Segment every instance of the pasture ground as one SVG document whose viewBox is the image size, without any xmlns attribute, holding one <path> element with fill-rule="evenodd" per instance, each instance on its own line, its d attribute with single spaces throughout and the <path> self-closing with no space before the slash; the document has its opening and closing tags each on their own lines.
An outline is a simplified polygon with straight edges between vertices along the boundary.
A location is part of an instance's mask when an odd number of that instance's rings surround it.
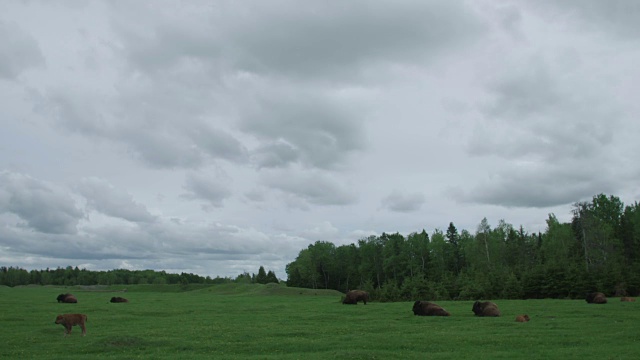
<svg viewBox="0 0 640 360">
<path fill-rule="evenodd" d="M 0 287 L 1 359 L 78 359 L 82 358 L 147 359 L 484 359 L 629 359 L 640 357 L 640 302 L 624 303 L 612 297 L 606 305 L 587 304 L 584 300 L 495 300 L 504 315 L 498 318 L 477 318 L 471 311 L 473 301 L 436 301 L 451 313 L 452 317 L 417 317 L 411 312 L 412 302 L 342 305 L 339 301 L 342 294 L 332 291 L 289 288 L 277 284 L 257 285 L 225 284 L 205 287 L 190 286 L 188 290 L 170 285 L 144 285 L 104 287 Z M 88 315 L 87 336 L 83 338 L 79 327 L 74 327 L 70 336 L 63 338 L 64 328 L 53 323 L 56 315 L 63 313 L 83 313 Z M 67 292 L 77 295 L 78 304 L 58 304 L 56 295 Z M 112 304 L 108 301 L 113 296 L 127 297 L 131 303 Z M 527 323 L 515 323 L 516 315 L 527 313 L 532 319 Z M 127 293 L 116 291 L 127 287 Z"/>
</svg>

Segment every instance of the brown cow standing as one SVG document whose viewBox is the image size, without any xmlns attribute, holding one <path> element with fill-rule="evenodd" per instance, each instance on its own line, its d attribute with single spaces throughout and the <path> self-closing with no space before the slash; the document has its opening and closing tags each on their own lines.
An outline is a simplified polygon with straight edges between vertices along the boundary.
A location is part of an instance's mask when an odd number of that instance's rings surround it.
<svg viewBox="0 0 640 360">
<path fill-rule="evenodd" d="M 425 316 L 450 316 L 450 313 L 440 306 L 434 303 L 429 302 L 425 301 L 419 301 L 419 300 L 414 303 L 413 308 L 414 315 Z"/>
<path fill-rule="evenodd" d="M 497 305 L 495 303 L 487 301 L 485 302 L 476 301 L 473 305 L 472 310 L 476 316 L 485 317 L 497 317 L 501 315 Z"/>
<path fill-rule="evenodd" d="M 79 325 L 82 330 L 82 336 L 86 336 L 86 326 L 85 324 L 88 320 L 87 315 L 83 314 L 65 314 L 61 315 L 58 315 L 54 323 L 63 325 L 65 328 L 65 337 L 70 334 L 72 330 L 72 326 Z"/>
<path fill-rule="evenodd" d="M 585 299 L 587 303 L 600 304 L 605 304 L 607 303 L 607 299 L 605 295 L 603 293 L 599 292 L 593 292 L 587 294 Z"/>
<path fill-rule="evenodd" d="M 517 315 L 515 321 L 518 322 L 526 322 L 530 321 L 530 317 L 526 314 L 522 315 Z"/>
<path fill-rule="evenodd" d="M 77 303 L 77 298 L 73 295 L 69 293 L 65 294 L 62 294 L 58 295 L 57 300 L 60 304 L 60 302 L 65 303 Z"/>
<path fill-rule="evenodd" d="M 352 290 L 348 292 L 347 292 L 344 299 L 342 303 L 345 304 L 353 304 L 357 305 L 357 301 L 362 301 L 365 306 L 369 298 L 369 296 L 368 292 L 360 290 Z"/>
<path fill-rule="evenodd" d="M 129 302 L 128 299 L 120 297 L 112 297 L 110 300 L 111 303 L 124 303 Z"/>
<path fill-rule="evenodd" d="M 636 300 L 635 298 L 631 297 L 622 297 L 619 299 L 623 302 L 635 302 Z"/>
</svg>

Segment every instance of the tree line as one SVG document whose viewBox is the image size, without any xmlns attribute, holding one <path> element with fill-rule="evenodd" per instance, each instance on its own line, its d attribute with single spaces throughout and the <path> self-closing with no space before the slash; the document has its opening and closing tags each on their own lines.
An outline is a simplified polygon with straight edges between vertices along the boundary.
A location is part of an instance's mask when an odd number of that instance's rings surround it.
<svg viewBox="0 0 640 360">
<path fill-rule="evenodd" d="M 13 286 L 34 284 L 41 285 L 71 286 L 78 285 L 118 285 L 141 284 L 178 284 L 182 285 L 193 284 L 251 283 L 265 284 L 271 282 L 278 283 L 279 281 L 273 271 L 266 272 L 263 266 L 260 266 L 257 274 L 243 273 L 234 278 L 228 277 L 218 277 L 212 278 L 208 276 L 204 277 L 196 274 L 182 272 L 178 274 L 152 270 L 136 270 L 118 269 L 106 271 L 92 271 L 70 266 L 63 268 L 59 267 L 55 269 L 35 270 L 28 271 L 23 268 L 0 266 L 0 285 Z"/>
<path fill-rule="evenodd" d="M 295 260 L 286 266 L 287 286 L 334 289 L 344 292 L 358 288 L 368 291 L 373 299 L 384 301 L 400 301 L 420 299 L 446 300 L 451 299 L 470 300 L 475 299 L 582 298 L 586 292 L 600 291 L 610 295 L 638 295 L 640 291 L 640 206 L 637 202 L 626 207 L 618 197 L 600 194 L 593 197 L 591 201 L 575 203 L 572 208 L 572 220 L 567 223 L 560 223 L 554 214 L 549 214 L 544 232 L 529 233 L 502 220 L 493 229 L 484 217 L 473 234 L 466 230 L 459 231 L 452 222 L 444 232 L 437 228 L 430 235 L 424 230 L 404 236 L 398 233 L 363 238 L 354 244 L 337 246 L 327 241 L 318 241 L 301 250 Z"/>
</svg>

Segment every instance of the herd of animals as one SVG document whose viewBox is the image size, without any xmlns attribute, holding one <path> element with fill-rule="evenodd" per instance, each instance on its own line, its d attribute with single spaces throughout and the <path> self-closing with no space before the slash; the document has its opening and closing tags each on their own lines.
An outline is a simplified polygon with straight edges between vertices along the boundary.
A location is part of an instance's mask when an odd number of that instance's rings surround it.
<svg viewBox="0 0 640 360">
<path fill-rule="evenodd" d="M 417 300 L 413 305 L 412 311 L 414 315 L 423 316 L 450 316 L 450 313 L 440 306 L 432 302 Z M 472 311 L 476 316 L 485 317 L 497 317 L 502 315 L 496 303 L 488 301 L 483 302 L 475 301 L 472 307 Z M 356 305 L 360 300 L 366 305 L 370 295 L 365 291 L 359 290 L 352 290 L 347 292 L 343 300 L 343 304 L 351 304 Z M 600 304 L 607 304 L 607 299 L 604 293 L 598 292 L 587 293 L 585 299 L 587 303 Z M 515 322 L 526 322 L 530 321 L 530 317 L 526 314 L 516 315 Z M 637 300 L 632 297 L 620 297 L 621 302 L 634 302 Z"/>
<path fill-rule="evenodd" d="M 58 315 L 55 320 L 55 324 L 63 325 L 65 329 L 65 336 L 70 334 L 73 326 L 79 326 L 82 330 L 82 336 L 86 335 L 86 323 L 88 319 L 86 314 L 71 313 L 67 314 Z M 412 311 L 414 315 L 423 316 L 450 316 L 450 313 L 440 306 L 432 302 L 417 300 L 413 305 Z M 485 302 L 475 301 L 472 307 L 472 311 L 476 316 L 485 317 L 497 317 L 502 315 L 498 307 L 494 302 L 486 301 Z M 369 300 L 369 296 L 368 292 L 360 290 L 352 290 L 347 292 L 342 302 L 344 304 L 351 304 L 356 305 L 361 301 L 366 305 Z M 607 299 L 604 293 L 599 292 L 587 293 L 585 299 L 587 303 L 600 304 L 607 304 Z M 66 294 L 60 294 L 57 298 L 58 303 L 77 303 L 78 301 L 74 295 L 68 293 Z M 515 322 L 526 322 L 530 321 L 530 317 L 526 314 L 516 315 Z M 110 303 L 128 303 L 128 299 L 121 297 L 111 297 Z M 635 302 L 637 299 L 630 297 L 621 297 L 620 300 L 624 302 Z"/>
<path fill-rule="evenodd" d="M 70 334 L 73 326 L 80 326 L 82 332 L 82 336 L 86 336 L 86 323 L 88 320 L 87 314 L 72 313 L 67 314 L 62 314 L 57 316 L 54 323 L 64 326 L 65 330 L 64 337 Z M 78 301 L 76 297 L 72 294 L 67 293 L 58 295 L 57 299 L 58 303 L 77 303 Z M 110 300 L 111 303 L 125 303 L 129 302 L 128 299 L 121 297 L 112 297 Z"/>
</svg>

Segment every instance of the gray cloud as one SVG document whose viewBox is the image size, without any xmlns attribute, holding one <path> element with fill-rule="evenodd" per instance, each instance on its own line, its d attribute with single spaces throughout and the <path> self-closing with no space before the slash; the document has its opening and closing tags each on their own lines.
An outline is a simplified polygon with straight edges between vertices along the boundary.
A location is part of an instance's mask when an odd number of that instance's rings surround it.
<svg viewBox="0 0 640 360">
<path fill-rule="evenodd" d="M 0 18 L 0 37 L 3 41 L 0 41 L 0 78 L 4 78 L 10 80 L 14 80 L 24 71 L 30 68 L 44 65 L 44 59 L 37 42 L 33 37 L 26 32 L 22 30 L 18 24 L 3 21 Z"/>
<path fill-rule="evenodd" d="M 248 72 L 327 80 L 343 81 L 354 76 L 364 64 L 382 62 L 422 62 L 431 55 L 479 36 L 482 26 L 473 13 L 463 6 L 463 2 L 413 1 L 375 2 L 359 1 L 333 6 L 314 5 L 301 7 L 298 3 L 290 1 L 279 1 L 266 4 L 253 4 L 249 6 L 235 2 L 220 2 L 218 6 L 200 7 L 196 13 L 187 9 L 178 13 L 155 7 L 126 11 L 130 15 L 124 18 L 114 18 L 114 28 L 121 33 L 127 55 L 136 69 L 154 69 L 178 66 L 186 61 L 195 61 L 210 67 L 225 66 Z M 153 23 L 134 14 L 151 13 L 160 20 Z"/>
<path fill-rule="evenodd" d="M 345 109 L 338 103 L 311 92 L 298 97 L 293 96 L 290 101 L 286 95 L 276 97 L 264 98 L 256 110 L 245 115 L 241 123 L 242 129 L 265 141 L 268 145 L 258 150 L 258 154 L 266 155 L 281 162 L 299 159 L 307 166 L 325 168 L 334 168 L 343 164 L 346 155 L 363 147 L 363 134 L 362 121 L 359 117 Z M 290 150 L 297 150 L 298 155 L 293 154 Z"/>
<path fill-rule="evenodd" d="M 240 141 L 214 121 L 202 118 L 201 112 L 179 114 L 175 109 L 187 106 L 178 100 L 164 99 L 164 95 L 154 98 L 156 91 L 151 89 L 144 95 L 149 101 L 141 100 L 141 104 L 131 104 L 126 98 L 132 95 L 126 91 L 114 98 L 103 100 L 99 103 L 83 94 L 79 94 L 62 89 L 50 89 L 42 93 L 34 91 L 29 94 L 36 104 L 36 110 L 48 118 L 53 114 L 54 121 L 68 129 L 79 134 L 122 143 L 134 157 L 153 168 L 200 168 L 210 159 L 222 159 L 240 163 L 248 162 L 248 151 Z M 104 109 L 106 101 L 113 110 Z M 170 90 L 177 93 L 178 88 Z"/>
<path fill-rule="evenodd" d="M 474 17 L 457 2 L 422 2 L 406 1 L 387 3 L 362 1 L 321 8 L 313 6 L 301 8 L 291 3 L 276 10 L 271 4 L 266 8 L 256 8 L 249 11 L 249 27 L 234 28 L 231 37 L 235 52 L 239 54 L 239 66 L 260 73 L 276 71 L 289 76 L 301 76 L 323 79 L 330 75 L 336 82 L 351 78 L 358 73 L 350 69 L 360 69 L 364 65 L 379 62 L 422 62 L 431 55 L 476 35 L 480 27 Z"/>
<path fill-rule="evenodd" d="M 243 271 L 255 272 L 260 265 L 283 270 L 301 248 L 318 239 L 344 244 L 372 234 L 446 227 L 449 222 L 473 231 L 482 217 L 543 229 L 548 212 L 570 216 L 570 203 L 604 192 L 613 192 L 628 203 L 637 200 L 639 168 L 637 161 L 640 105 L 636 98 L 640 82 L 637 22 L 632 3 L 551 1 L 508 2 L 476 1 L 363 1 L 300 4 L 289 0 L 252 3 L 225 0 L 181 2 L 7 2 L 0 16 L 0 55 L 0 130 L 0 169 L 12 169 L 0 175 L 0 263 L 37 268 L 76 265 L 94 269 L 149 268 L 234 276 Z M 401 183 L 411 190 L 381 193 L 380 189 L 396 189 Z M 63 185 L 78 184 L 70 193 Z"/>
<path fill-rule="evenodd" d="M 207 261 L 219 261 L 227 264 L 238 263 L 231 268 L 219 267 L 218 272 L 227 276 L 234 276 L 241 272 L 235 270 L 240 264 L 255 263 L 259 264 L 250 270 L 254 271 L 267 260 L 281 265 L 280 270 L 282 274 L 287 259 L 291 258 L 306 241 L 299 237 L 284 235 L 268 235 L 254 229 L 213 223 L 179 223 L 160 220 L 153 223 L 146 223 L 139 226 L 123 226 L 119 224 L 95 227 L 85 227 L 82 234 L 44 234 L 30 231 L 20 228 L 0 227 L 0 245 L 6 249 L 8 254 L 28 254 L 33 257 L 48 257 L 75 263 L 79 260 L 94 264 L 104 262 L 113 264 L 125 261 L 135 267 L 157 268 L 151 264 L 157 261 L 171 263 L 171 259 L 191 259 L 202 264 Z M 175 264 L 173 268 L 188 268 Z M 101 269 L 111 269 L 117 266 L 113 266 Z"/>
<path fill-rule="evenodd" d="M 0 171 L 0 209 L 0 213 L 7 212 L 17 215 L 20 219 L 25 221 L 27 226 L 39 232 L 51 234 L 74 234 L 79 221 L 84 215 L 76 206 L 75 202 L 70 194 L 58 189 L 47 183 L 33 178 L 27 175 L 5 171 Z"/>
<path fill-rule="evenodd" d="M 494 100 L 480 107 L 483 119 L 477 121 L 467 146 L 467 154 L 477 157 L 497 157 L 503 159 L 501 166 L 491 168 L 491 182 L 477 184 L 472 191 L 456 197 L 479 203 L 513 207 L 546 207 L 570 203 L 597 193 L 615 189 L 608 173 L 592 170 L 604 163 L 618 163 L 612 152 L 616 137 L 624 136 L 624 130 L 616 125 L 625 121 L 626 115 L 618 110 L 625 106 L 609 96 L 614 90 L 605 82 L 592 82 L 589 77 L 591 69 L 582 66 L 578 57 L 572 68 L 567 68 L 560 59 L 553 61 L 542 56 L 531 56 L 528 60 L 504 73 L 490 84 L 489 88 Z M 576 88 L 585 88 L 578 92 Z"/>
<path fill-rule="evenodd" d="M 617 40 L 621 37 L 637 42 L 640 35 L 640 26 L 637 19 L 640 15 L 640 4 L 634 0 L 612 0 L 608 1 L 590 0 L 556 1 L 550 0 L 540 1 L 532 0 L 530 6 L 546 16 L 559 18 L 558 14 L 562 15 L 564 20 L 571 19 L 581 24 L 585 28 L 594 31 L 603 32 L 610 35 Z"/>
<path fill-rule="evenodd" d="M 295 162 L 300 158 L 296 148 L 286 142 L 281 140 L 279 141 L 275 141 L 271 143 L 266 143 L 257 148 L 253 153 L 252 156 L 255 162 L 258 167 L 272 168 L 285 167 L 291 163 Z"/>
<path fill-rule="evenodd" d="M 152 167 L 159 168 L 198 168 L 202 166 L 204 161 L 202 152 L 198 149 L 183 136 L 178 133 L 171 133 L 171 129 L 148 132 L 141 131 L 128 133 L 123 137 L 128 139 L 133 156 L 139 159 L 144 163 Z"/>
<path fill-rule="evenodd" d="M 204 200 L 214 207 L 222 207 L 224 200 L 232 195 L 232 193 L 228 184 L 220 174 L 213 176 L 209 176 L 202 173 L 191 173 L 187 176 L 184 188 L 187 192 L 183 196 L 188 199 L 193 200 Z"/>
<path fill-rule="evenodd" d="M 383 207 L 392 211 L 399 212 L 411 212 L 418 211 L 426 201 L 424 194 L 420 193 L 404 193 L 396 190 L 381 200 L 381 202 Z"/>
<path fill-rule="evenodd" d="M 291 172 L 277 171 L 267 173 L 263 174 L 262 178 L 265 185 L 281 191 L 286 194 L 310 204 L 319 205 L 345 205 L 355 203 L 356 197 L 352 190 L 345 184 L 341 183 L 328 174 L 319 171 L 296 174 Z"/>
<path fill-rule="evenodd" d="M 111 8 L 119 17 L 112 17 L 112 25 L 123 45 L 116 51 L 125 55 L 124 73 L 134 73 L 151 86 L 134 86 L 135 94 L 122 93 L 122 100 L 136 98 L 138 102 L 122 108 L 134 115 L 140 103 L 157 106 L 159 111 L 153 110 L 154 123 L 146 127 L 151 133 L 128 132 L 106 135 L 111 138 L 127 141 L 142 160 L 154 166 L 198 168 L 204 165 L 201 151 L 209 152 L 212 156 L 238 162 L 246 161 L 246 151 L 230 133 L 222 130 L 207 134 L 199 119 L 207 117 L 203 106 L 217 106 L 230 114 L 229 121 L 238 116 L 239 124 L 230 124 L 230 130 L 242 132 L 259 140 L 252 157 L 258 167 L 282 167 L 295 161 L 311 167 L 330 169 L 343 165 L 346 156 L 364 147 L 363 127 L 360 109 L 350 109 L 342 102 L 323 93 L 335 88 L 334 84 L 352 81 L 361 69 L 382 63 L 405 62 L 420 64 L 445 50 L 477 37 L 482 26 L 471 11 L 457 2 L 406 2 L 380 3 L 360 2 L 327 7 L 300 7 L 295 3 L 282 1 L 277 4 L 245 6 L 235 2 L 222 2 L 219 6 L 187 7 L 176 13 L 167 8 L 151 7 L 138 3 L 122 18 L 119 4 Z M 172 141 L 161 135 L 157 120 L 171 117 L 174 109 L 190 108 L 190 113 L 176 114 L 167 129 Z M 179 117 L 181 127 L 197 129 L 185 137 L 175 121 Z M 260 79 L 260 85 L 242 80 L 247 76 Z M 154 14 L 142 19 L 135 14 L 144 13 Z M 322 81 L 325 85 L 304 85 Z M 233 95 L 221 95 L 231 89 Z M 195 142 L 199 148 L 188 147 Z M 301 93 L 301 85 L 308 89 Z M 140 102 L 140 94 L 147 99 Z M 146 118 L 150 114 L 135 115 Z"/>
<path fill-rule="evenodd" d="M 88 207 L 104 214 L 133 222 L 153 222 L 156 218 L 148 212 L 145 206 L 134 201 L 131 195 L 121 190 L 117 189 L 106 180 L 97 178 L 83 178 L 76 187 L 77 191 L 86 198 Z"/>
<path fill-rule="evenodd" d="M 207 153 L 214 158 L 225 159 L 240 163 L 245 163 L 248 159 L 248 153 L 246 148 L 237 138 L 223 130 L 216 129 L 205 124 L 198 124 L 202 125 L 189 129 L 189 135 L 191 139 Z"/>
<path fill-rule="evenodd" d="M 341 101 L 333 95 L 338 83 L 359 81 L 352 76 L 363 69 L 383 63 L 404 63 L 421 64 L 446 50 L 478 37 L 483 27 L 474 14 L 460 2 L 406 2 L 380 3 L 359 2 L 328 7 L 300 7 L 295 3 L 283 1 L 277 7 L 272 4 L 247 7 L 235 2 L 224 2 L 218 6 L 187 6 L 176 12 L 167 7 L 149 7 L 141 3 L 127 5 L 124 18 L 120 4 L 110 4 L 111 28 L 119 37 L 102 45 L 102 51 L 119 60 L 112 65 L 120 80 L 98 91 L 104 97 L 96 101 L 93 94 L 77 94 L 71 89 L 50 88 L 42 92 L 43 114 L 55 111 L 58 122 L 73 131 L 125 144 L 133 156 L 150 166 L 160 168 L 202 168 L 209 158 L 245 163 L 249 153 L 237 136 L 247 135 L 258 139 L 254 158 L 258 167 L 280 167 L 292 162 L 328 169 L 344 166 L 346 157 L 364 147 L 364 129 L 361 109 L 353 107 L 353 101 Z M 242 80 L 243 74 L 260 78 L 260 86 Z M 292 146 L 287 153 L 282 141 Z M 151 15 L 140 19 L 140 12 Z"/>
<path fill-rule="evenodd" d="M 453 197 L 461 201 L 510 207 L 522 207 L 545 208 L 573 203 L 600 193 L 610 193 L 616 189 L 616 183 L 606 174 L 610 171 L 607 166 L 594 162 L 587 167 L 580 164 L 570 164 L 565 162 L 543 167 L 528 167 L 512 168 L 494 175 L 487 181 L 483 181 L 474 188 L 466 192 L 455 188 L 450 190 Z"/>
</svg>

